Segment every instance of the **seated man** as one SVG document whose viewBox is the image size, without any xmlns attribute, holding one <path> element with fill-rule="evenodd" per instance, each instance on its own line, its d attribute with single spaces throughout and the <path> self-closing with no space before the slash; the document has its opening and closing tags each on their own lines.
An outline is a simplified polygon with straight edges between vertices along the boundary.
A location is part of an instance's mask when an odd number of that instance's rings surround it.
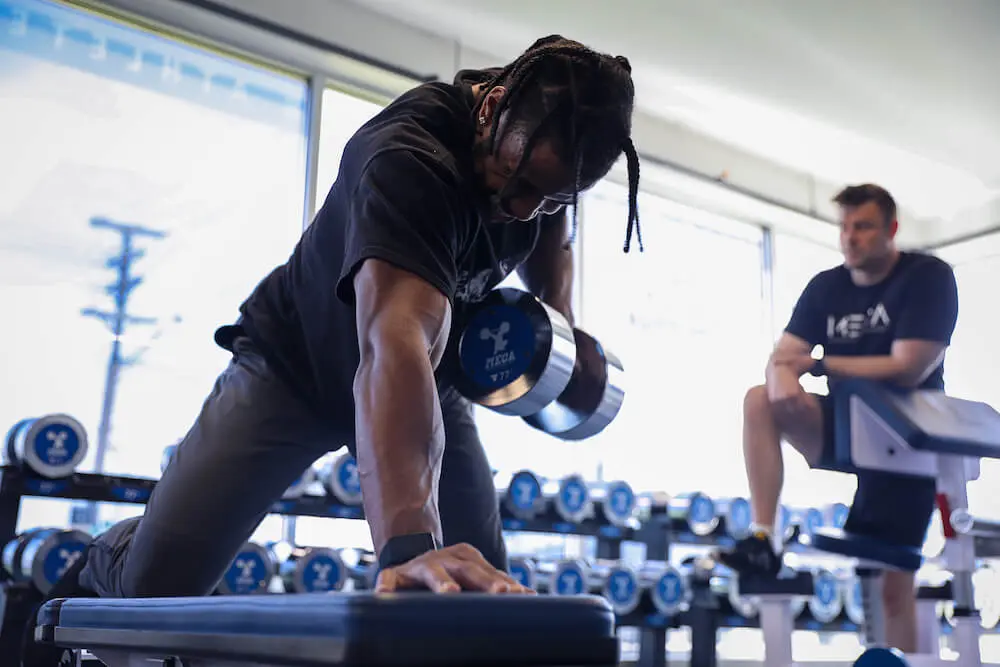
<svg viewBox="0 0 1000 667">
<path fill-rule="evenodd" d="M 717 554 L 719 561 L 741 573 L 776 573 L 780 567 L 780 540 L 772 536 L 783 479 L 781 439 L 788 441 L 812 466 L 820 463 L 833 447 L 832 405 L 829 397 L 806 393 L 798 380 L 806 373 L 827 377 L 830 389 L 843 377 L 867 378 L 909 388 L 943 388 L 943 360 L 956 323 L 958 306 L 957 285 L 950 265 L 933 256 L 897 250 L 894 240 L 898 227 L 895 201 L 884 188 L 870 184 L 847 187 L 833 199 L 840 207 L 842 265 L 819 273 L 807 284 L 768 363 L 765 384 L 749 389 L 744 402 L 744 454 L 750 489 L 754 529 L 729 552 Z M 856 494 L 845 529 L 908 546 L 921 547 L 935 504 L 936 484 L 931 480 L 906 479 L 874 473 L 859 474 Z M 905 652 L 916 650 L 916 594 L 913 574 L 886 572 L 884 592 L 888 641 Z M 810 353 L 817 344 L 823 346 L 825 356 L 817 362 Z"/>
</svg>

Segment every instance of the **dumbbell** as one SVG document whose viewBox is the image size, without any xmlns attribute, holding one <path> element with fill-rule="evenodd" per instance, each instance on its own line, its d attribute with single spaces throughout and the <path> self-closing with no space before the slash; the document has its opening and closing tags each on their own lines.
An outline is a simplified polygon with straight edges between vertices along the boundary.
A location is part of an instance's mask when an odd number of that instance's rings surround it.
<svg viewBox="0 0 1000 667">
<path fill-rule="evenodd" d="M 816 508 L 808 508 L 791 511 L 793 525 L 798 527 L 801 534 L 810 537 L 826 525 L 826 518 L 822 509 Z"/>
<path fill-rule="evenodd" d="M 824 507 L 822 511 L 823 515 L 823 525 L 838 529 L 842 529 L 847 519 L 849 512 L 849 507 L 842 503 L 833 503 Z"/>
<path fill-rule="evenodd" d="M 813 571 L 813 594 L 806 602 L 811 615 L 817 621 L 824 624 L 833 622 L 841 613 L 844 609 L 843 583 L 833 572 L 824 568 L 818 568 Z"/>
<path fill-rule="evenodd" d="M 287 556 L 279 562 L 278 572 L 287 593 L 307 593 L 328 592 L 341 590 L 348 577 L 347 569 L 338 552 L 333 549 L 324 547 L 294 547 Z"/>
<path fill-rule="evenodd" d="M 727 535 L 735 540 L 740 540 L 749 535 L 751 524 L 751 509 L 748 499 L 741 497 L 735 497 L 720 500 L 716 505 L 718 514 L 722 516 L 724 529 Z"/>
<path fill-rule="evenodd" d="M 362 504 L 362 493 L 359 475 L 355 458 L 348 452 L 344 452 L 321 467 L 317 475 L 327 493 L 333 497 L 339 502 L 345 505 L 357 506 Z"/>
<path fill-rule="evenodd" d="M 88 441 L 86 430 L 77 420 L 67 414 L 51 414 L 36 418 L 24 419 L 18 422 L 8 431 L 3 454 L 3 464 L 17 466 L 31 471 L 42 477 L 54 479 L 70 476 L 87 455 Z"/>
<path fill-rule="evenodd" d="M 593 337 L 579 329 L 572 328 L 561 314 L 529 293 L 515 288 L 504 287 L 492 290 L 482 301 L 472 306 L 457 327 L 459 334 L 453 337 L 444 364 L 457 390 L 468 399 L 501 414 L 520 417 L 532 427 L 564 440 L 583 440 L 601 432 L 616 418 L 624 399 L 624 371 L 620 360 Z"/>
<path fill-rule="evenodd" d="M 719 518 L 715 503 L 708 495 L 700 492 L 681 493 L 671 498 L 667 506 L 667 513 L 672 519 L 681 523 L 694 535 L 700 537 L 705 537 L 712 534 L 718 526 Z"/>
<path fill-rule="evenodd" d="M 275 573 L 276 564 L 270 551 L 264 546 L 251 542 L 246 542 L 237 553 L 217 586 L 217 592 L 222 595 L 245 595 L 262 593 L 266 592 L 269 584 Z"/>
<path fill-rule="evenodd" d="M 71 566 L 80 558 L 92 540 L 92 536 L 79 530 L 50 528 L 28 530 L 7 543 L 2 550 L 2 562 L 4 569 L 15 582 L 31 582 L 37 590 L 44 594 L 48 592 Z"/>
<path fill-rule="evenodd" d="M 543 480 L 536 474 L 529 470 L 521 470 L 514 473 L 505 488 L 498 489 L 501 504 L 516 518 L 522 520 L 533 520 L 545 512 L 548 501 L 543 492 Z"/>
<path fill-rule="evenodd" d="M 626 482 L 622 480 L 617 480 L 608 483 L 591 485 L 591 496 L 595 504 L 599 507 L 605 519 L 614 526 L 623 527 L 629 524 L 636 515 L 638 507 L 638 499 L 632 487 Z"/>
</svg>

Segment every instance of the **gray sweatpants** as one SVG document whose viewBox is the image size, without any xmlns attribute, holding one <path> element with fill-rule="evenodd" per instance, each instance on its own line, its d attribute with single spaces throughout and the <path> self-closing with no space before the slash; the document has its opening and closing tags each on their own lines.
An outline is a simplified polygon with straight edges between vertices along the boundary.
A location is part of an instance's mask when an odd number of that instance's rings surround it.
<svg viewBox="0 0 1000 667">
<path fill-rule="evenodd" d="M 212 593 L 240 548 L 250 537 L 271 506 L 311 463 L 339 443 L 332 433 L 279 380 L 247 337 L 236 339 L 232 361 L 220 376 L 151 496 L 142 516 L 123 520 L 95 539 L 79 584 L 103 597 L 197 596 Z M 507 561 L 492 474 L 474 422 L 471 405 L 450 388 L 441 393 L 446 439 L 439 489 L 439 505 L 445 544 L 467 542 L 478 548 L 496 568 L 506 571 Z"/>
</svg>

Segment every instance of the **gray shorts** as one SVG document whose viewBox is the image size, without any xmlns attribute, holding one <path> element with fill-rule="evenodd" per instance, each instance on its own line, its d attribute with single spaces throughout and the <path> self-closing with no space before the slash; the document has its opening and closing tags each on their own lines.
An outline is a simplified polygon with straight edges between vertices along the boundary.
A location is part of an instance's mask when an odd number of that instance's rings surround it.
<svg viewBox="0 0 1000 667">
<path fill-rule="evenodd" d="M 251 536 L 272 505 L 309 465 L 340 441 L 275 375 L 248 337 L 234 341 L 232 361 L 220 376 L 151 496 L 142 516 L 121 521 L 95 539 L 79 583 L 102 597 L 197 596 L 212 593 L 240 548 Z M 450 388 L 440 392 L 446 438 L 439 489 L 439 506 L 445 544 L 471 543 L 496 567 L 506 571 L 507 559 L 492 473 L 473 418 L 472 405 Z"/>
</svg>

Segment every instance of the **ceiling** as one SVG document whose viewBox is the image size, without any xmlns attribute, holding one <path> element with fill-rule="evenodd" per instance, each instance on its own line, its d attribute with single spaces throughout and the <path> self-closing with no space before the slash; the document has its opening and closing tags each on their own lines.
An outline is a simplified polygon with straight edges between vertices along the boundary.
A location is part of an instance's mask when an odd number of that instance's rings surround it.
<svg viewBox="0 0 1000 667">
<path fill-rule="evenodd" d="M 504 0 L 364 0 L 363 5 L 508 60 L 540 36 L 558 32 L 604 51 L 627 55 L 632 62 L 639 105 L 645 110 L 832 183 L 875 180 L 887 186 L 919 217 L 947 220 L 966 208 L 980 206 L 1000 194 L 1000 0 L 880 0 L 876 3 L 859 0 L 756 0 L 752 2 L 669 0 Z"/>
</svg>

